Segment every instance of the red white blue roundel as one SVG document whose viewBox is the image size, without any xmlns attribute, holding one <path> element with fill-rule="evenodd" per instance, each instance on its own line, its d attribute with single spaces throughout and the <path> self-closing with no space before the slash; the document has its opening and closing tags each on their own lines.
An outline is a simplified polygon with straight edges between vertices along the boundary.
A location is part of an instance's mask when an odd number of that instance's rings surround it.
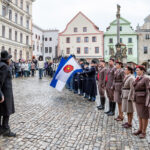
<svg viewBox="0 0 150 150">
<path fill-rule="evenodd" d="M 65 73 L 69 73 L 73 71 L 74 67 L 71 65 L 66 65 L 63 70 L 64 70 Z"/>
</svg>

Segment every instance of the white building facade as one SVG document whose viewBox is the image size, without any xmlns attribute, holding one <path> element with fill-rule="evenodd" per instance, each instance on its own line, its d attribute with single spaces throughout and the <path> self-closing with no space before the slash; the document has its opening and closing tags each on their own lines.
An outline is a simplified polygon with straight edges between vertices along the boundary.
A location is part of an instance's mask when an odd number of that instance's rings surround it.
<svg viewBox="0 0 150 150">
<path fill-rule="evenodd" d="M 89 19 L 81 12 L 79 12 L 67 25 L 65 30 L 59 34 L 58 47 L 59 56 L 64 55 L 64 56 L 68 56 L 71 54 L 75 55 L 77 59 L 83 58 L 88 60 L 95 59 L 103 59 L 104 55 L 103 53 L 104 49 L 103 32 L 99 30 L 99 28 Z"/>
<path fill-rule="evenodd" d="M 33 57 L 34 55 L 37 59 L 39 56 L 43 56 L 44 52 L 44 48 L 43 45 L 44 47 L 43 42 L 43 30 L 37 26 L 33 24 L 32 32 L 33 30 L 32 37 L 33 51 Z"/>
<path fill-rule="evenodd" d="M 58 36 L 59 30 L 44 30 L 43 34 L 44 40 L 44 52 L 43 57 L 44 55 L 44 60 L 53 60 L 53 59 L 58 57 Z"/>
<path fill-rule="evenodd" d="M 15 61 L 19 60 L 20 59 L 24 59 L 26 60 L 31 59 L 32 55 L 32 2 L 35 0 L 0 0 L 0 51 L 5 50 L 6 50 L 12 55 L 12 59 Z"/>
<path fill-rule="evenodd" d="M 57 50 L 58 44 L 58 36 L 59 30 L 44 30 L 39 27 L 35 25 L 33 25 L 32 41 L 33 47 L 33 57 L 34 55 L 37 59 L 39 56 L 43 56 L 44 60 L 44 61 L 49 60 L 54 60 L 52 59 L 57 58 L 58 54 Z"/>
</svg>

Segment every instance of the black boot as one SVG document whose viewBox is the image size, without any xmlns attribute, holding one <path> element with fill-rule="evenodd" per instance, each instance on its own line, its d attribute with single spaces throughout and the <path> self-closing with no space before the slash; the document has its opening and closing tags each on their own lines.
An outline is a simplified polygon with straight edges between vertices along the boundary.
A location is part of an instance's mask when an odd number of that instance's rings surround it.
<svg viewBox="0 0 150 150">
<path fill-rule="evenodd" d="M 112 102 L 112 110 L 109 114 L 108 112 L 108 116 L 114 116 L 115 115 L 115 111 L 116 103 L 114 102 Z"/>
<path fill-rule="evenodd" d="M 0 135 L 2 135 L 4 131 L 3 130 L 2 126 L 0 126 Z"/>
<path fill-rule="evenodd" d="M 100 99 L 101 103 L 101 105 L 97 107 L 99 111 L 100 110 L 104 110 L 105 101 L 105 97 L 101 97 Z"/>
<path fill-rule="evenodd" d="M 104 113 L 106 114 L 110 113 L 112 108 L 112 103 L 113 102 L 109 101 L 109 110 L 106 112 Z"/>
<path fill-rule="evenodd" d="M 10 131 L 12 130 L 9 129 L 3 129 L 3 131 L 2 135 L 6 137 L 16 137 L 16 134 Z"/>
</svg>

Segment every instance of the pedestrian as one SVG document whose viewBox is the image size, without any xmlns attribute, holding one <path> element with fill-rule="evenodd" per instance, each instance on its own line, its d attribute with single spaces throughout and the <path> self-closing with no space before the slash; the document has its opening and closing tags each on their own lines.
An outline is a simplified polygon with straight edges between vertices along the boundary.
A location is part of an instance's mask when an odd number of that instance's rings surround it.
<svg viewBox="0 0 150 150">
<path fill-rule="evenodd" d="M 114 119 L 117 121 L 123 121 L 124 117 L 123 119 L 122 104 L 122 97 L 121 99 L 122 89 L 123 81 L 125 76 L 124 71 L 122 68 L 123 68 L 123 63 L 118 61 L 116 63 L 116 68 L 117 70 L 115 71 L 114 78 L 113 89 L 114 87 L 114 103 L 115 101 L 118 105 L 118 113 L 119 113 L 117 118 Z"/>
<path fill-rule="evenodd" d="M 0 69 L 0 135 L 11 137 L 15 137 L 16 135 L 15 133 L 11 132 L 9 124 L 9 119 L 11 114 L 15 113 L 14 102 L 12 86 L 12 77 L 10 67 L 10 60 L 12 57 L 12 56 L 8 54 L 8 52 L 4 50 L 4 51 L 1 52 Z"/>
<path fill-rule="evenodd" d="M 113 89 L 114 76 L 116 69 L 116 67 L 114 65 L 114 59 L 112 58 L 110 58 L 109 63 L 109 68 L 107 69 L 105 82 L 106 86 L 106 91 L 109 102 L 109 110 L 106 112 L 105 113 L 109 116 L 113 116 L 115 114 L 115 110 L 116 104 L 114 101 L 114 87 Z"/>
<path fill-rule="evenodd" d="M 149 114 L 148 107 L 146 106 L 146 102 L 149 101 L 149 84 L 150 82 L 148 77 L 143 74 L 147 71 L 146 70 L 145 67 L 141 65 L 139 66 L 137 66 L 136 69 L 137 75 L 136 79 L 133 84 L 134 88 L 134 92 L 136 108 L 139 121 L 139 127 L 138 131 L 137 131 L 133 134 L 137 136 L 139 135 L 139 138 L 145 138 L 146 136 L 146 132 L 148 124 Z"/>
<path fill-rule="evenodd" d="M 128 113 L 127 114 L 128 121 L 125 123 L 123 125 L 124 128 L 130 128 L 132 127 L 132 123 L 134 108 L 134 103 L 133 105 L 134 97 L 134 90 L 133 83 L 135 79 L 134 75 L 133 74 L 133 68 L 129 66 L 127 66 L 124 71 L 125 73 L 125 78 L 123 82 L 122 93 L 122 112 Z"/>
<path fill-rule="evenodd" d="M 33 78 L 34 76 L 35 70 L 35 66 L 34 62 L 31 62 L 31 74 Z"/>
<path fill-rule="evenodd" d="M 42 79 L 43 75 L 44 64 L 43 57 L 44 56 L 39 56 L 38 66 L 39 72 L 39 79 Z"/>
<path fill-rule="evenodd" d="M 24 73 L 24 77 L 28 77 L 28 61 L 25 62 Z"/>
<path fill-rule="evenodd" d="M 104 110 L 105 102 L 106 98 L 105 97 L 105 82 L 106 74 L 107 70 L 105 66 L 105 61 L 103 60 L 100 61 L 100 66 L 98 72 L 98 86 L 100 97 L 100 104 L 101 105 L 97 106 L 98 110 Z"/>
</svg>

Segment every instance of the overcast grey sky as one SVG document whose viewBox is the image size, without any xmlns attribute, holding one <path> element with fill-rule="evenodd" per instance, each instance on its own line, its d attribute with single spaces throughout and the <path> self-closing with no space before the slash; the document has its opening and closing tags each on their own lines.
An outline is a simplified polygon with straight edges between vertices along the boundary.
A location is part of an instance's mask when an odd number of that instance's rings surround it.
<svg viewBox="0 0 150 150">
<path fill-rule="evenodd" d="M 117 9 L 116 4 L 120 4 L 121 6 L 121 16 L 131 22 L 132 27 L 135 29 L 135 28 L 138 23 L 142 25 L 144 21 L 144 18 L 148 16 L 150 13 L 150 0 L 35 0 L 37 1 L 33 3 L 33 23 L 44 29 L 59 29 L 60 31 L 64 30 L 65 27 L 68 22 L 80 11 L 81 11 L 98 26 L 101 30 L 105 31 L 111 21 L 112 22 L 115 18 Z"/>
</svg>

